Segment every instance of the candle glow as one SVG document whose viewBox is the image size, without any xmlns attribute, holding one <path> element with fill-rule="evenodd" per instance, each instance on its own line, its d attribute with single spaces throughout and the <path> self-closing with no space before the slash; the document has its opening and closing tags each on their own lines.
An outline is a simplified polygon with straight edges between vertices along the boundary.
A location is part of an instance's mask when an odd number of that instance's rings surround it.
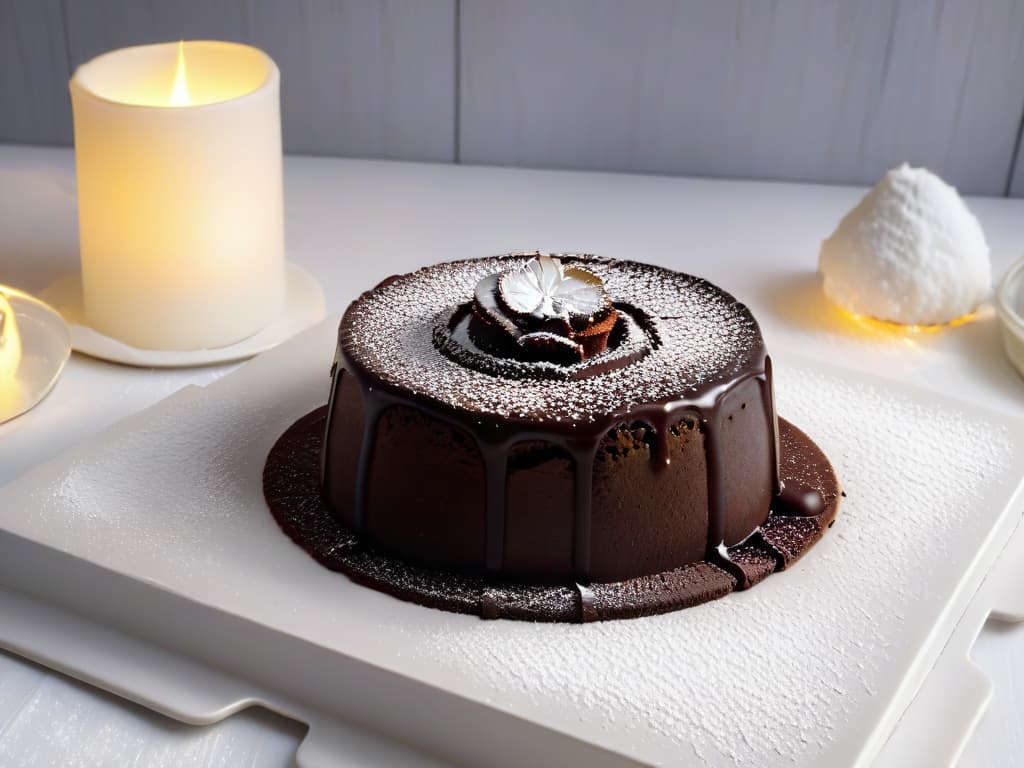
<svg viewBox="0 0 1024 768">
<path fill-rule="evenodd" d="M 0 293 L 0 421 L 4 419 L 4 414 L 11 410 L 20 400 L 20 387 L 16 378 L 22 355 L 20 336 L 11 305 L 3 293 Z"/>
<path fill-rule="evenodd" d="M 979 312 L 970 313 L 943 324 L 923 325 L 899 324 L 870 317 L 852 312 L 836 304 L 829 302 L 849 329 L 855 329 L 859 334 L 871 338 L 898 341 L 910 346 L 916 346 L 916 338 L 938 334 L 945 330 L 958 327 L 976 321 L 979 316 Z"/>
</svg>

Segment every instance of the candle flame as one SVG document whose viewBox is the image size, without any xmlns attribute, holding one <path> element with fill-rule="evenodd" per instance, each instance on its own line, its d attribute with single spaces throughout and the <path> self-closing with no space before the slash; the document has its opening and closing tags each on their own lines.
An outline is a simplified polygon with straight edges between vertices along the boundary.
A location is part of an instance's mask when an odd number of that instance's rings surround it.
<svg viewBox="0 0 1024 768">
<path fill-rule="evenodd" d="M 189 106 L 192 102 L 188 88 L 187 79 L 187 74 L 183 41 L 179 41 L 177 56 L 177 63 L 175 76 L 169 100 L 169 106 Z"/>
</svg>

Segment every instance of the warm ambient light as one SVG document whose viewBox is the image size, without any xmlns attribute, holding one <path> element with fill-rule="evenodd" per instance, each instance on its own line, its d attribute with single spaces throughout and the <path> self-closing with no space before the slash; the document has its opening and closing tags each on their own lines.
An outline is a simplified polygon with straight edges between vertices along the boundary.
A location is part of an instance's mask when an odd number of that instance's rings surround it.
<svg viewBox="0 0 1024 768">
<path fill-rule="evenodd" d="M 921 325 L 906 325 L 877 319 L 867 316 L 857 314 L 835 304 L 830 304 L 847 325 L 852 326 L 862 333 L 878 338 L 885 338 L 913 345 L 915 337 L 938 334 L 947 329 L 964 325 L 977 320 L 980 313 L 976 312 L 961 316 L 945 324 Z"/>
<path fill-rule="evenodd" d="M 188 88 L 184 45 L 184 41 L 179 41 L 177 53 L 177 61 L 174 81 L 169 100 L 169 105 L 174 106 L 187 106 L 191 104 L 191 99 Z"/>
<path fill-rule="evenodd" d="M 70 339 L 68 329 L 60 315 L 46 304 L 23 292 L 8 286 L 0 285 L 0 425 L 26 412 L 36 405 L 52 390 L 70 354 Z"/>
<path fill-rule="evenodd" d="M 0 388 L 6 389 L 13 386 L 16 373 L 20 364 L 22 353 L 20 336 L 11 304 L 4 295 L 0 292 Z"/>
<path fill-rule="evenodd" d="M 19 410 L 22 397 L 22 388 L 17 376 L 22 357 L 21 340 L 13 309 L 4 294 L 0 291 L 0 423 L 7 420 L 13 412 Z"/>
</svg>

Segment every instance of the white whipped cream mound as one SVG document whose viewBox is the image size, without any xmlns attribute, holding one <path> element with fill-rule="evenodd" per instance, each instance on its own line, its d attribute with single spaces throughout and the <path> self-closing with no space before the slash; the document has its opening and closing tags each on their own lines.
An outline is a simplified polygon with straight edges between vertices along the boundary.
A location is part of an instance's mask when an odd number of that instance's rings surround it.
<svg viewBox="0 0 1024 768">
<path fill-rule="evenodd" d="M 889 171 L 867 195 L 842 219 L 834 233 L 822 243 L 819 264 L 827 297 L 854 313 L 903 324 L 941 324 L 973 312 L 989 293 L 991 280 L 990 251 L 981 227 L 955 189 L 927 169 L 904 165 Z"/>
</svg>

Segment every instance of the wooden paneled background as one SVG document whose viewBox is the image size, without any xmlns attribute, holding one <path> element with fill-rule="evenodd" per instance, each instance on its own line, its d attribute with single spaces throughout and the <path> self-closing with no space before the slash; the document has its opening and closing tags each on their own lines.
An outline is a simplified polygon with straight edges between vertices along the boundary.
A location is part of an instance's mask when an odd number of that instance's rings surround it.
<svg viewBox="0 0 1024 768">
<path fill-rule="evenodd" d="M 67 81 L 75 66 L 106 50 L 138 43 L 205 37 L 257 44 L 275 58 L 282 72 L 282 112 L 286 150 L 297 153 L 871 184 L 888 168 L 903 161 L 929 166 L 967 193 L 1024 195 L 1024 159 L 1019 151 L 1024 103 L 1024 2 L 1017 0 L 419 0 L 0 0 L 0 141 L 55 144 L 72 142 Z"/>
</svg>

